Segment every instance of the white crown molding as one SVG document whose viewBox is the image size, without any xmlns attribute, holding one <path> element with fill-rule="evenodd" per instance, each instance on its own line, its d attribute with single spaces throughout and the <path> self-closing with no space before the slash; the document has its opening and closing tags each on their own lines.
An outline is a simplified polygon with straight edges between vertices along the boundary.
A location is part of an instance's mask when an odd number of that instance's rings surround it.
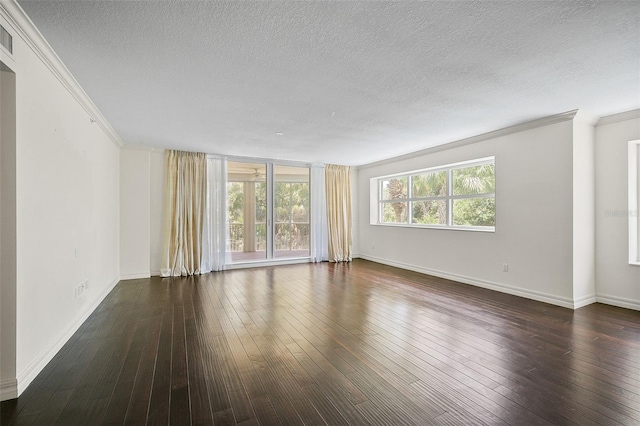
<svg viewBox="0 0 640 426">
<path fill-rule="evenodd" d="M 141 145 L 130 145 L 128 144 L 121 147 L 126 150 L 139 151 L 143 151 L 151 153 L 164 153 L 165 149 L 161 148 L 147 146 Z"/>
<path fill-rule="evenodd" d="M 578 112 L 578 110 L 573 110 L 562 113 L 507 127 L 456 141 L 446 143 L 418 151 L 379 161 L 354 167 L 360 170 L 392 163 L 403 160 L 411 159 L 416 157 L 442 151 L 488 140 L 528 130 L 562 122 L 573 120 Z"/>
<path fill-rule="evenodd" d="M 0 1 L 0 14 L 4 17 L 15 32 L 32 50 L 49 69 L 84 109 L 92 120 L 100 127 L 116 146 L 121 147 L 125 144 L 103 115 L 61 60 L 28 16 L 15 0 Z M 14 48 L 14 57 L 17 54 Z"/>
<path fill-rule="evenodd" d="M 597 127 L 601 126 L 615 123 L 640 118 L 640 109 L 637 109 L 624 112 L 603 117 L 598 121 L 596 125 Z"/>
<path fill-rule="evenodd" d="M 600 117 L 590 113 L 584 110 L 578 110 L 574 118 L 574 120 L 582 122 L 595 127 L 600 119 Z"/>
</svg>

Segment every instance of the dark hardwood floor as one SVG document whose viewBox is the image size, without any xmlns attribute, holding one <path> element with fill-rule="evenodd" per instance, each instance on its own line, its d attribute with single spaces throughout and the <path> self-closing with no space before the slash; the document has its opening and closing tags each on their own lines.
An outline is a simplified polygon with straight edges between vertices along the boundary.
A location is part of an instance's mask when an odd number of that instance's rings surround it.
<svg viewBox="0 0 640 426">
<path fill-rule="evenodd" d="M 371 425 L 640 425 L 640 312 L 596 304 L 575 311 L 356 259 L 352 264 L 309 264 L 229 271 L 190 278 L 170 279 L 151 278 L 121 282 L 18 399 L 1 403 L 1 425 L 51 424 L 70 425 L 128 424 Z"/>
</svg>

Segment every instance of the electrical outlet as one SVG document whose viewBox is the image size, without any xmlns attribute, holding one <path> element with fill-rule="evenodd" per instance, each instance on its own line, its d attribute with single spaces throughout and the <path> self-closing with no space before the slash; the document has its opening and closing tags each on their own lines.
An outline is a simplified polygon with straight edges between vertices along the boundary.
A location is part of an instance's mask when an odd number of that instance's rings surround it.
<svg viewBox="0 0 640 426">
<path fill-rule="evenodd" d="M 509 265 L 506 263 L 504 263 L 503 266 L 503 272 L 508 272 L 509 270 Z"/>
<path fill-rule="evenodd" d="M 87 289 L 87 281 L 84 281 L 78 285 L 74 290 L 74 293 L 76 298 L 83 294 Z"/>
</svg>

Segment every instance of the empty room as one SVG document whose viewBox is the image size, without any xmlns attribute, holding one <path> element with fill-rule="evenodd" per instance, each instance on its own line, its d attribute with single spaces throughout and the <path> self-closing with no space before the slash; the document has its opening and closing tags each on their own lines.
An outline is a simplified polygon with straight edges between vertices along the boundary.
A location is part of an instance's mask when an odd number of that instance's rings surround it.
<svg viewBox="0 0 640 426">
<path fill-rule="evenodd" d="M 0 425 L 640 425 L 640 1 L 134 1 L 0 0 Z"/>
</svg>

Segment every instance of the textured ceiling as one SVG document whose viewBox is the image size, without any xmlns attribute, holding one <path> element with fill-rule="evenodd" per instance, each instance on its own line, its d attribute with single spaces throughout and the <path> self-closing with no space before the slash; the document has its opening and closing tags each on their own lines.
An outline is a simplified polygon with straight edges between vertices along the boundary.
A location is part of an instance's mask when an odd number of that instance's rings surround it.
<svg viewBox="0 0 640 426">
<path fill-rule="evenodd" d="M 20 4 L 126 144 L 182 149 L 233 155 L 357 165 L 399 155 L 538 118 L 580 108 L 599 116 L 640 108 L 640 2 L 532 2 L 357 2 L 71 1 L 26 1 Z"/>
</svg>

